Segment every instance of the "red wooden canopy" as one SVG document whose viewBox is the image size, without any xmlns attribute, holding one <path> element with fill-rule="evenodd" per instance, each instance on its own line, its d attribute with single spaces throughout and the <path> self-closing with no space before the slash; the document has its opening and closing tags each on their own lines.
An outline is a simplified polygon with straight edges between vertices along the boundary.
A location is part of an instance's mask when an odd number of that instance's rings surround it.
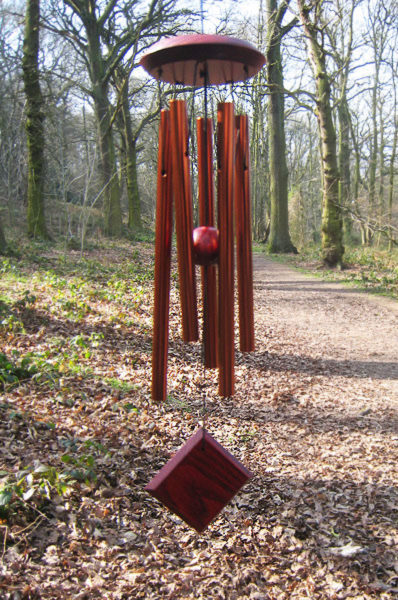
<svg viewBox="0 0 398 600">
<path fill-rule="evenodd" d="M 203 34 L 190 34 L 177 36 L 163 39 L 153 45 L 140 61 L 141 66 L 151 75 L 155 78 L 169 83 L 202 86 L 206 84 L 222 84 L 243 81 L 255 75 L 265 63 L 265 56 L 248 42 L 228 36 Z"/>
</svg>

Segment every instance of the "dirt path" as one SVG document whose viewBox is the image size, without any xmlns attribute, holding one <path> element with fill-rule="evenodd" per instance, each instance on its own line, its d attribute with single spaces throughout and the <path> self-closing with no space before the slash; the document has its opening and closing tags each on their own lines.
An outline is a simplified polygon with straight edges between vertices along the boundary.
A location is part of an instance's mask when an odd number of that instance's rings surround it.
<svg viewBox="0 0 398 600">
<path fill-rule="evenodd" d="M 398 400 L 398 302 L 384 298 L 358 292 L 353 288 L 322 281 L 256 254 L 254 263 L 255 275 L 256 320 L 259 331 L 272 329 L 272 337 L 277 339 L 285 357 L 290 356 L 294 363 L 302 364 L 302 369 L 311 374 L 320 374 L 326 370 L 351 392 L 353 382 L 356 393 L 360 390 L 369 402 L 382 397 L 385 403 L 396 409 Z"/>
<path fill-rule="evenodd" d="M 241 367 L 237 373 L 237 399 L 241 415 L 241 425 L 257 423 L 258 433 L 245 454 L 260 477 L 257 494 L 263 497 L 258 503 L 254 494 L 250 500 L 254 512 L 278 523 L 272 534 L 286 550 L 294 548 L 291 569 L 300 569 L 300 564 L 312 561 L 311 573 L 317 582 L 310 598 L 327 598 L 396 598 L 398 593 L 398 318 L 398 302 L 364 294 L 348 287 L 321 281 L 259 255 L 254 255 L 257 350 L 254 354 L 241 357 Z M 299 585 L 297 598 L 307 597 Z"/>
</svg>

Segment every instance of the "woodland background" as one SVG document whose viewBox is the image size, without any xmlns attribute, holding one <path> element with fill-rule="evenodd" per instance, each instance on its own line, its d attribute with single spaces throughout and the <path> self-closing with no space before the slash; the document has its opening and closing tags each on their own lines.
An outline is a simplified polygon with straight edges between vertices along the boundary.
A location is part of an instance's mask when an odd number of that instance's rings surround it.
<svg viewBox="0 0 398 600">
<path fill-rule="evenodd" d="M 13 0 L 0 3 L 0 582 L 0 597 L 6 600 L 116 600 L 173 598 L 279 600 L 392 600 L 398 594 L 398 538 L 397 301 L 370 297 L 353 288 L 308 278 L 283 263 L 303 264 L 317 274 L 398 298 L 397 84 L 398 6 L 396 0 L 214 2 L 204 5 L 204 31 L 235 35 L 253 41 L 267 56 L 267 65 L 258 76 L 242 85 L 209 90 L 208 111 L 215 117 L 219 100 L 230 100 L 250 115 L 255 286 L 256 352 L 236 355 L 236 396 L 220 400 L 215 372 L 203 373 L 200 344 L 182 344 L 176 263 L 172 268 L 167 402 L 154 404 L 150 393 L 154 266 L 154 224 L 159 110 L 175 92 L 187 99 L 192 122 L 203 110 L 202 90 L 174 90 L 150 80 L 138 65 L 141 54 L 161 36 L 201 30 L 200 6 L 169 0 Z M 205 419 L 209 432 L 256 475 L 200 537 L 143 491 L 146 484 Z M 258 252 L 271 252 L 273 261 Z"/>
<path fill-rule="evenodd" d="M 130 235 L 153 226 L 155 208 L 157 128 L 160 108 L 174 92 L 187 99 L 192 120 L 203 112 L 203 91 L 174 89 L 151 80 L 139 66 L 139 58 L 152 43 L 164 36 L 202 30 L 237 36 L 253 42 L 267 57 L 267 65 L 256 77 L 242 85 L 211 88 L 207 110 L 216 118 L 217 101 L 234 99 L 237 111 L 249 113 L 251 124 L 253 239 L 267 243 L 271 252 L 287 252 L 322 242 L 324 261 L 330 265 L 341 263 L 345 246 L 354 244 L 392 248 L 396 245 L 398 220 L 397 201 L 397 158 L 398 6 L 396 0 L 327 0 L 303 1 L 215 2 L 201 7 L 174 0 L 107 0 L 47 0 L 26 2 L 3 0 L 0 9 L 0 214 L 2 248 L 22 229 L 34 237 L 63 237 L 81 246 L 87 233 L 115 236 Z M 196 144 L 192 133 L 192 157 Z"/>
</svg>

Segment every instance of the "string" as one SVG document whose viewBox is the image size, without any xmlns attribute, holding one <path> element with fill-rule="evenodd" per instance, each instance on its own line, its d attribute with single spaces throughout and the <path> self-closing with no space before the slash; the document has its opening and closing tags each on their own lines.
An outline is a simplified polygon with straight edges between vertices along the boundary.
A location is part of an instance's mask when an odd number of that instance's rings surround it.
<svg viewBox="0 0 398 600">
<path fill-rule="evenodd" d="M 202 422 L 203 432 L 202 449 L 204 450 L 204 439 L 207 416 L 207 400 L 206 377 L 206 361 L 205 350 L 207 341 L 206 326 L 208 311 L 208 266 L 204 266 L 203 304 L 202 327 L 202 353 L 203 375 L 202 406 Z M 205 207 L 205 215 L 206 225 L 209 224 L 209 178 L 208 151 L 208 136 L 209 136 L 207 103 L 208 99 L 208 66 L 206 62 L 204 65 L 204 127 L 204 137 L 205 159 L 204 163 L 205 173 L 204 197 Z M 202 13 L 202 26 L 203 24 L 203 10 Z M 203 5 L 203 0 L 201 0 L 201 5 Z"/>
<path fill-rule="evenodd" d="M 163 108 L 163 103 L 162 86 L 160 78 L 161 72 L 161 70 L 159 70 L 159 79 L 157 80 L 158 86 L 158 94 L 159 108 L 159 112 L 161 112 Z"/>
<path fill-rule="evenodd" d="M 207 416 L 207 400 L 206 377 L 206 362 L 205 358 L 206 336 L 206 329 L 205 324 L 207 320 L 208 302 L 207 296 L 208 276 L 208 266 L 204 266 L 203 306 L 202 325 L 202 346 L 201 350 L 203 370 L 202 377 L 202 429 L 203 433 L 202 440 L 202 450 L 205 451 L 205 435 Z M 204 197 L 205 207 L 205 225 L 209 225 L 209 177 L 207 156 L 208 140 L 208 110 L 207 106 L 208 98 L 208 66 L 205 61 L 203 68 L 204 86 L 204 137 L 205 159 L 204 163 L 205 173 Z M 204 34 L 204 0 L 200 0 L 201 33 Z"/>
</svg>

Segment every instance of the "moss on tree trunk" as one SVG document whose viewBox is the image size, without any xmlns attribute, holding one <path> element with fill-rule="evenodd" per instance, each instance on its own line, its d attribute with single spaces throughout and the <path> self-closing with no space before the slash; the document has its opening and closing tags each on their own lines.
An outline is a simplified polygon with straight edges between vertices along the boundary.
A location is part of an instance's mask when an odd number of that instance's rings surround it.
<svg viewBox="0 0 398 600">
<path fill-rule="evenodd" d="M 121 100 L 120 125 L 123 149 L 123 153 L 128 204 L 128 227 L 132 230 L 142 230 L 141 208 L 140 193 L 139 194 L 137 167 L 137 135 L 133 135 L 133 128 L 131 116 L 129 108 L 128 89 L 128 77 L 126 72 L 120 67 L 117 74 L 117 83 Z"/>
<path fill-rule="evenodd" d="M 350 160 L 351 156 L 350 143 L 350 118 L 348 104 L 345 96 L 341 101 L 338 110 L 339 123 L 338 164 L 340 177 L 339 182 L 339 204 L 343 211 L 343 224 L 346 235 L 350 237 L 352 229 L 352 218 L 350 210 L 351 206 L 351 169 Z"/>
<path fill-rule="evenodd" d="M 267 247 L 270 252 L 279 253 L 298 252 L 291 240 L 289 231 L 288 214 L 288 172 L 286 158 L 286 146 L 284 120 L 284 103 L 283 80 L 281 53 L 281 31 L 280 24 L 275 19 L 277 4 L 277 0 L 268 0 L 267 5 L 269 13 L 269 38 L 267 48 L 267 82 L 269 87 L 268 108 L 269 149 L 270 187 L 271 212 L 270 217 L 270 230 Z"/>
<path fill-rule="evenodd" d="M 323 186 L 322 224 L 321 228 L 322 238 L 322 256 L 324 263 L 330 266 L 335 266 L 342 262 L 344 251 L 342 240 L 343 229 L 342 224 L 342 212 L 339 202 L 339 174 L 337 162 L 336 133 L 333 121 L 331 103 L 331 89 L 326 67 L 326 62 L 324 49 L 318 39 L 319 30 L 309 17 L 310 8 L 304 4 L 303 0 L 299 0 L 300 18 L 306 35 L 311 66 L 314 74 L 316 89 L 316 96 L 317 116 L 320 135 L 320 144 Z M 321 4 L 316 5 L 318 12 Z"/>
<path fill-rule="evenodd" d="M 104 198 L 104 234 L 111 237 L 120 237 L 122 233 L 122 215 L 120 199 L 120 190 L 117 171 L 111 119 L 111 106 L 108 94 L 108 80 L 105 74 L 104 60 L 101 51 L 99 26 L 94 13 L 84 12 L 82 16 L 88 38 L 88 52 L 90 67 L 90 76 L 92 83 L 94 104 L 98 130 L 101 170 Z"/>
<path fill-rule="evenodd" d="M 104 193 L 103 209 L 104 211 L 104 234 L 110 237 L 120 237 L 122 232 L 122 219 L 119 182 L 117 174 L 115 154 L 110 118 L 110 107 L 106 91 L 99 91 L 98 86 L 94 97 L 96 115 L 97 119 L 101 167 L 101 175 Z"/>
<path fill-rule="evenodd" d="M 43 107 L 44 103 L 40 87 L 38 62 L 40 6 L 39 0 L 27 0 L 26 9 L 22 65 L 24 85 L 26 100 L 26 118 L 28 182 L 27 195 L 27 225 L 28 235 L 37 238 L 49 239 L 49 235 L 46 229 L 44 207 L 44 128 L 43 124 L 44 118 Z"/>
</svg>

